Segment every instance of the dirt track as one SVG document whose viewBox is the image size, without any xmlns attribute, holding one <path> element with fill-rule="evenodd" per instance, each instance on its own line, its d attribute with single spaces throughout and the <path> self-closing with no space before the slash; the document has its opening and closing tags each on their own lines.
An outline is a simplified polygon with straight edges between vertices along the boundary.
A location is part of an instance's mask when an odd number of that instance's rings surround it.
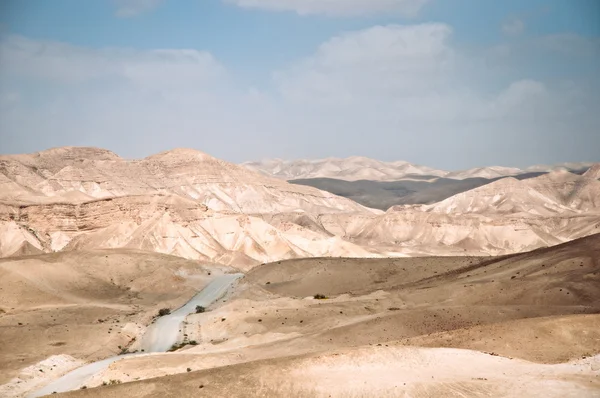
<svg viewBox="0 0 600 398">
<path fill-rule="evenodd" d="M 116 364 L 94 382 L 98 385 L 104 380 L 143 381 L 74 392 L 68 396 L 194 396 L 202 385 L 210 396 L 245 396 L 256 393 L 266 396 L 340 396 L 345 397 L 410 395 L 483 396 L 593 396 L 599 392 L 600 358 L 600 236 L 596 235 L 556 247 L 499 259 L 463 258 L 432 258 L 380 260 L 322 259 L 298 260 L 264 265 L 249 273 L 244 279 L 236 295 L 201 317 L 187 319 L 201 345 L 178 353 L 140 358 Z M 411 374 L 399 391 L 397 383 L 407 371 Z M 329 297 L 324 300 L 315 300 L 311 296 L 318 293 Z M 446 363 L 445 367 L 430 367 L 430 363 Z M 354 383 L 355 379 L 364 381 L 360 387 Z M 458 348 L 450 351 L 435 347 Z"/>
</svg>

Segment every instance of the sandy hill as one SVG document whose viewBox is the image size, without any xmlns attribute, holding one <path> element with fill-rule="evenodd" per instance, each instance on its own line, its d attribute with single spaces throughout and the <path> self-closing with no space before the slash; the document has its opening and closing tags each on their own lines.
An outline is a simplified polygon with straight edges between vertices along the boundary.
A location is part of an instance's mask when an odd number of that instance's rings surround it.
<svg viewBox="0 0 600 398">
<path fill-rule="evenodd" d="M 473 178 L 477 177 L 482 178 L 493 178 L 516 175 L 524 173 L 524 171 L 520 169 L 516 168 L 496 166 L 487 167 L 477 168 L 461 171 L 454 172 L 450 172 L 443 177 L 457 179 Z"/>
<path fill-rule="evenodd" d="M 76 148 L 66 147 L 25 155 L 0 156 L 0 172 L 3 176 L 2 184 L 16 184 L 1 192 L 11 199 L 17 185 L 30 192 L 36 193 L 37 197 L 29 198 L 33 203 L 38 199 L 48 203 L 47 197 L 56 197 L 60 201 L 66 192 L 82 193 L 92 198 L 103 198 L 160 193 L 176 195 L 195 200 L 214 210 L 228 210 L 247 213 L 264 213 L 302 210 L 323 212 L 364 211 L 363 207 L 353 202 L 316 189 L 288 184 L 283 181 L 252 172 L 245 168 L 214 158 L 199 151 L 188 149 L 177 149 L 161 153 L 139 160 L 125 160 L 108 151 L 95 148 Z M 19 192 L 22 202 L 27 199 Z"/>
<path fill-rule="evenodd" d="M 491 302 L 515 305 L 545 303 L 545 309 L 553 305 L 592 306 L 600 305 L 600 264 L 596 261 L 600 256 L 600 234 L 596 234 L 552 247 L 536 249 L 530 252 L 499 257 L 452 257 L 445 259 L 435 258 L 366 259 L 362 260 L 340 259 L 299 259 L 267 264 L 255 268 L 246 275 L 246 281 L 263 287 L 270 292 L 281 295 L 303 297 L 312 295 L 318 292 L 329 296 L 346 293 L 359 294 L 368 294 L 379 290 L 442 286 L 450 296 L 456 294 L 446 289 L 448 284 L 471 284 L 475 291 L 486 285 L 486 298 L 462 295 L 460 300 L 470 304 Z M 512 284 L 515 289 L 506 289 Z"/>
<path fill-rule="evenodd" d="M 195 150 L 179 149 L 165 152 L 139 160 L 125 160 L 108 151 L 92 148 L 58 148 L 34 154 L 0 157 L 0 182 L 4 187 L 0 199 L 0 255 L 6 256 L 37 251 L 104 248 L 126 248 L 148 250 L 197 259 L 208 259 L 225 263 L 252 264 L 276 259 L 302 256 L 352 254 L 360 256 L 373 254 L 322 231 L 312 231 L 297 225 L 274 227 L 263 220 L 268 214 L 305 213 L 316 215 L 329 213 L 350 214 L 354 213 L 373 214 L 377 213 L 352 201 L 314 188 L 295 185 L 250 171 L 246 168 L 222 161 Z"/>
<path fill-rule="evenodd" d="M 534 178 L 523 180 L 508 177 L 474 189 L 460 193 L 435 204 L 419 206 L 394 206 L 384 214 L 371 219 L 360 225 L 348 225 L 348 234 L 353 237 L 352 242 L 362 245 L 378 245 L 382 251 L 386 245 L 390 251 L 394 248 L 403 247 L 405 253 L 426 254 L 502 254 L 520 252 L 561 243 L 600 232 L 600 181 L 564 171 L 557 171 Z"/>
<path fill-rule="evenodd" d="M 586 177 L 598 180 L 600 179 L 600 163 L 599 163 L 592 165 L 583 175 Z"/>
<path fill-rule="evenodd" d="M 519 180 L 512 178 L 505 178 L 472 190 L 461 193 L 427 208 L 426 210 L 441 213 L 479 213 L 483 214 L 504 213 L 520 213 L 524 216 L 547 216 L 559 213 L 575 213 L 596 209 L 600 206 L 600 181 L 591 177 L 591 174 L 581 176 L 564 171 L 556 171 L 535 178 L 524 180 Z"/>
<path fill-rule="evenodd" d="M 359 156 L 354 156 L 346 159 L 332 158 L 309 160 L 303 159 L 290 161 L 279 159 L 268 159 L 260 161 L 246 162 L 241 165 L 249 169 L 260 172 L 266 175 L 288 180 L 328 178 L 349 181 L 369 180 L 374 181 L 394 181 L 414 178 L 421 176 L 427 176 L 431 178 L 440 177 L 456 180 L 475 178 L 493 179 L 503 177 L 520 175 L 532 172 L 571 171 L 583 172 L 593 165 L 593 163 L 567 163 L 551 166 L 544 165 L 534 166 L 524 169 L 499 166 L 480 167 L 457 171 L 446 171 L 413 164 L 405 161 L 386 162 Z"/>
<path fill-rule="evenodd" d="M 189 316 L 187 330 L 201 343 L 178 353 L 140 357 L 116 363 L 93 380 L 86 390 L 73 391 L 65 396 L 107 397 L 130 396 L 156 397 L 165 395 L 196 396 L 199 392 L 217 397 L 258 395 L 278 397 L 421 396 L 594 397 L 600 389 L 598 374 L 600 366 L 600 269 L 597 260 L 600 255 L 600 234 L 557 246 L 499 258 L 443 257 L 399 259 L 302 259 L 262 265 L 248 273 L 235 294 L 205 314 Z M 107 380 L 119 380 L 124 384 L 95 388 Z M 312 296 L 319 293 L 327 299 L 316 300 Z"/>
<path fill-rule="evenodd" d="M 158 252 L 193 259 L 229 264 L 245 269 L 264 263 L 285 259 L 328 256 L 371 257 L 433 254 L 448 255 L 490 255 L 512 253 L 561 243 L 600 231 L 598 180 L 593 178 L 594 172 L 582 176 L 566 172 L 555 172 L 524 180 L 506 178 L 450 197 L 440 202 L 425 206 L 397 206 L 385 212 L 364 207 L 351 200 L 312 187 L 291 184 L 281 179 L 267 176 L 190 149 L 176 149 L 138 160 L 125 160 L 108 150 L 69 147 L 48 150 L 34 154 L 0 156 L 0 257 L 60 251 L 122 248 Z M 368 159 L 351 157 L 350 162 L 365 162 L 375 168 L 380 166 Z M 393 167 L 404 167 L 402 162 L 395 162 Z"/>
<path fill-rule="evenodd" d="M 117 354 L 120 350 L 119 346 L 127 347 L 161 307 L 175 307 L 185 302 L 214 276 L 232 270 L 227 267 L 160 254 L 125 250 L 96 250 L 58 253 L 0 259 L 0 339 L 6 343 L 0 355 L 0 384 L 6 383 L 22 369 L 54 355 L 65 355 L 74 356 L 81 360 L 95 360 Z M 4 396 L 0 387 L 0 396 Z"/>
<path fill-rule="evenodd" d="M 583 172 L 595 164 L 592 162 L 567 162 L 551 165 L 536 165 L 528 167 L 524 170 L 537 172 L 544 171 L 542 172 L 560 171 Z"/>
<path fill-rule="evenodd" d="M 425 204 L 432 204 L 469 190 L 489 184 L 503 177 L 487 178 L 475 177 L 458 180 L 447 178 L 432 178 L 428 176 L 412 176 L 398 181 L 375 181 L 369 180 L 349 181 L 327 178 L 297 179 L 288 181 L 294 184 L 311 186 L 341 196 L 348 198 L 368 207 L 384 210 L 396 205 Z M 545 173 L 535 172 L 516 175 L 514 178 L 521 180 L 537 177 Z"/>
<path fill-rule="evenodd" d="M 209 260 L 241 267 L 276 259 L 311 256 L 336 255 L 375 256 L 376 254 L 344 240 L 322 229 L 315 230 L 290 222 L 276 220 L 271 223 L 264 221 L 272 216 L 248 215 L 239 213 L 210 211 L 206 206 L 180 196 L 140 195 L 95 200 L 90 202 L 16 206 L 6 205 L 0 207 L 4 212 L 0 217 L 1 244 L 0 249 L 5 256 L 24 252 L 26 246 L 42 251 L 75 250 L 102 248 L 126 248 L 160 252 L 193 259 Z"/>
<path fill-rule="evenodd" d="M 415 165 L 403 161 L 385 162 L 358 156 L 343 159 L 332 158 L 313 160 L 306 160 L 286 161 L 279 159 L 272 159 L 256 162 L 247 162 L 242 164 L 247 168 L 258 171 L 266 175 L 271 175 L 283 179 L 332 178 L 349 181 L 364 180 L 389 181 L 397 180 L 412 175 L 444 176 L 447 172 L 427 167 Z"/>
</svg>

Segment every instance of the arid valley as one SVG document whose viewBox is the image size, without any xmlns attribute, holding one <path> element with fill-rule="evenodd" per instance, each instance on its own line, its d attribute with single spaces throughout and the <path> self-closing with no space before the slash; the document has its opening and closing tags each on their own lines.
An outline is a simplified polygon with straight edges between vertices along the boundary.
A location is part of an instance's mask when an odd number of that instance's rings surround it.
<svg viewBox="0 0 600 398">
<path fill-rule="evenodd" d="M 0 398 L 558 398 L 600 398 L 600 0 L 0 0 Z"/>
<path fill-rule="evenodd" d="M 593 164 L 544 166 L 533 170 L 480 169 L 453 173 L 402 164 L 369 166 L 370 159 L 357 158 L 304 162 L 286 177 L 257 164 L 235 165 L 191 149 L 177 149 L 137 160 L 126 160 L 107 150 L 81 147 L 63 147 L 25 155 L 0 156 L 0 341 L 0 397 L 32 397 L 55 393 L 67 397 L 248 397 L 592 397 L 600 395 L 600 166 Z M 336 182 L 403 185 L 393 196 L 403 202 L 382 210 L 363 203 L 380 199 L 375 188 L 360 205 L 353 188 L 343 197 Z M 315 187 L 325 178 L 337 195 Z M 388 177 L 365 171 L 370 169 L 386 170 Z"/>
</svg>

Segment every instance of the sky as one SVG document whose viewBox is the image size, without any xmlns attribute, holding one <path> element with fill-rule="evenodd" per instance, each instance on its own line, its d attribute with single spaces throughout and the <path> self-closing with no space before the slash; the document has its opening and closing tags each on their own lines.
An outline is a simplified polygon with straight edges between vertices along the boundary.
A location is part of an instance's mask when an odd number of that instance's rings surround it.
<svg viewBox="0 0 600 398">
<path fill-rule="evenodd" d="M 64 0 L 4 0 L 0 2 L 0 153 L 28 153 L 61 146 L 94 146 L 109 149 L 126 158 L 141 158 L 176 147 L 194 148 L 227 161 L 238 162 L 271 158 L 293 159 L 362 156 L 388 161 L 403 160 L 432 167 L 454 170 L 493 165 L 523 167 L 531 165 L 600 160 L 600 1 L 592 0 Z"/>
</svg>

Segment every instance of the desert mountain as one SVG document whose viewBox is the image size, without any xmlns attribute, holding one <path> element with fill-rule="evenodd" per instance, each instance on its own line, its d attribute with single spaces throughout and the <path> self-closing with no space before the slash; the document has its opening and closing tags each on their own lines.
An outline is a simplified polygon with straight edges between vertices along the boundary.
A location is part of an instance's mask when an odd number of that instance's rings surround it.
<svg viewBox="0 0 600 398">
<path fill-rule="evenodd" d="M 177 149 L 161 153 L 139 160 L 125 160 L 110 151 L 93 148 L 64 147 L 27 155 L 0 156 L 0 184 L 7 187 L 1 194 L 4 199 L 13 198 L 23 202 L 48 202 L 62 200 L 68 202 L 83 202 L 90 199 L 103 199 L 123 196 L 156 194 L 175 195 L 206 205 L 209 209 L 219 211 L 223 210 L 247 213 L 261 213 L 295 211 L 299 210 L 325 212 L 366 211 L 363 207 L 353 202 L 315 189 L 291 185 L 279 180 L 252 172 L 245 168 L 214 158 L 199 151 L 187 149 Z"/>
<path fill-rule="evenodd" d="M 413 167 L 403 161 L 387 163 L 360 157 L 353 157 L 345 159 L 329 159 L 309 161 L 297 161 L 287 162 L 280 160 L 271 160 L 246 163 L 246 167 L 259 171 L 263 174 L 285 179 L 294 184 L 310 186 L 348 198 L 368 207 L 385 210 L 395 205 L 420 204 L 432 204 L 458 194 L 509 176 L 521 180 L 537 177 L 543 174 L 554 172 L 567 171 L 581 175 L 594 165 L 590 163 L 566 163 L 553 166 L 538 165 L 525 169 L 495 166 L 475 168 L 467 170 L 450 172 L 419 166 Z"/>
<path fill-rule="evenodd" d="M 590 163 L 564 163 L 551 166 L 543 165 L 533 166 L 525 169 L 497 166 L 481 167 L 458 171 L 446 171 L 413 164 L 403 161 L 385 162 L 364 157 L 355 156 L 344 159 L 331 158 L 312 160 L 300 160 L 288 161 L 280 159 L 267 159 L 262 161 L 248 162 L 241 164 L 252 170 L 268 175 L 287 180 L 302 180 L 328 178 L 347 181 L 369 180 L 374 181 L 393 181 L 416 178 L 420 180 L 419 176 L 427 176 L 429 181 L 435 177 L 442 177 L 455 180 L 461 180 L 474 178 L 493 179 L 509 176 L 516 176 L 531 173 L 545 173 L 553 171 L 562 171 L 583 172 L 593 165 Z"/>
<path fill-rule="evenodd" d="M 595 164 L 592 162 L 567 162 L 551 165 L 536 165 L 528 167 L 525 170 L 529 172 L 540 172 L 563 171 L 567 171 L 579 173 L 585 171 Z"/>
<path fill-rule="evenodd" d="M 344 159 L 332 158 L 313 160 L 305 160 L 287 161 L 279 159 L 266 160 L 258 162 L 248 162 L 241 164 L 250 169 L 269 175 L 288 180 L 295 179 L 320 178 L 332 178 L 350 181 L 362 180 L 391 181 L 414 175 L 444 176 L 447 172 L 413 164 L 403 161 L 385 162 L 357 156 Z"/>
<path fill-rule="evenodd" d="M 519 252 L 557 244 L 600 232 L 600 181 L 593 178 L 560 171 L 525 180 L 519 180 L 509 177 L 456 195 L 432 205 L 394 206 L 384 214 L 376 217 L 349 232 L 353 242 L 363 245 L 379 245 L 381 251 L 385 245 L 392 251 L 404 246 L 404 253 L 441 254 L 467 252 L 474 254 L 498 254 Z"/>
<path fill-rule="evenodd" d="M 450 214 L 451 213 L 478 213 L 482 214 L 505 213 L 515 214 L 519 213 L 524 217 L 539 215 L 540 216 L 548 216 L 553 214 L 568 213 L 576 214 L 600 207 L 600 181 L 594 178 L 594 170 L 590 169 L 588 173 L 581 176 L 564 171 L 556 171 L 534 178 L 521 181 L 511 177 L 505 178 L 472 190 L 461 193 L 436 204 L 427 207 L 427 211 Z"/>
<path fill-rule="evenodd" d="M 368 180 L 352 181 L 324 178 L 287 180 L 294 184 L 311 186 L 341 196 L 348 198 L 368 207 L 385 210 L 395 205 L 420 204 L 432 204 L 448 198 L 452 196 L 490 183 L 504 177 L 499 177 L 490 179 L 477 177 L 458 180 L 444 177 L 437 178 L 413 176 L 412 177 L 396 181 L 372 181 Z M 545 173 L 531 172 L 514 176 L 518 179 L 526 179 L 536 177 Z"/>
<path fill-rule="evenodd" d="M 593 179 L 600 180 L 600 163 L 598 163 L 591 166 L 587 169 L 583 175 L 586 177 Z"/>
<path fill-rule="evenodd" d="M 505 167 L 497 166 L 493 166 L 489 167 L 486 167 L 470 169 L 462 171 L 453 172 L 449 172 L 443 177 L 460 180 L 468 178 L 485 178 L 489 179 L 493 178 L 516 175 L 524 173 L 524 171 L 518 168 Z"/>
<path fill-rule="evenodd" d="M 197 259 L 207 259 L 227 263 L 253 263 L 298 256 L 353 254 L 364 256 L 370 253 L 323 231 L 315 231 L 296 225 L 283 225 L 278 229 L 262 220 L 261 214 L 308 213 L 313 215 L 332 213 L 362 213 L 371 215 L 376 212 L 351 201 L 314 188 L 295 185 L 256 173 L 242 167 L 216 159 L 198 151 L 182 149 L 165 152 L 139 160 L 126 160 L 109 151 L 93 148 L 59 148 L 32 154 L 0 157 L 0 172 L 2 187 L 0 202 L 0 253 L 4 256 L 22 253 L 28 250 L 53 251 L 78 248 L 126 248 L 148 250 Z"/>
<path fill-rule="evenodd" d="M 563 171 L 524 180 L 505 178 L 450 197 L 440 202 L 423 206 L 394 206 L 385 213 L 362 206 L 353 201 L 312 187 L 292 184 L 282 179 L 266 176 L 243 167 L 222 161 L 195 150 L 177 149 L 138 160 L 125 160 L 108 150 L 67 147 L 32 154 L 0 156 L 0 255 L 8 256 L 60 251 L 120 248 L 150 251 L 247 268 L 262 263 L 284 259 L 321 256 L 370 257 L 433 254 L 504 254 L 557 244 L 600 231 L 598 181 L 590 174 L 582 176 Z"/>
</svg>

